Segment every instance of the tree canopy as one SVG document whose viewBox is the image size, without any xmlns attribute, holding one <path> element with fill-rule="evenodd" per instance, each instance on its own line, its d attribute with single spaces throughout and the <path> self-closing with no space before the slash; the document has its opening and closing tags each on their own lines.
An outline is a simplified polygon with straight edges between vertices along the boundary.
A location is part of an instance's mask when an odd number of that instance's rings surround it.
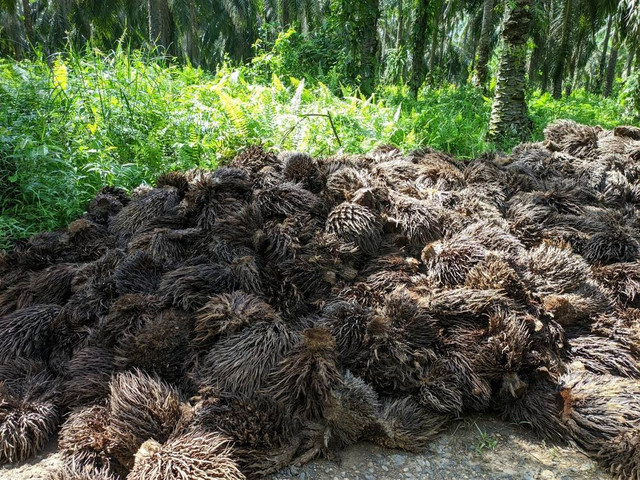
<svg viewBox="0 0 640 480">
<path fill-rule="evenodd" d="M 309 75 L 326 74 L 333 68 L 340 72 L 344 82 L 358 83 L 364 92 L 371 93 L 379 82 L 408 82 L 416 89 L 426 81 L 432 84 L 473 82 L 485 86 L 496 76 L 502 46 L 501 35 L 511 2 L 507 0 L 358 0 L 347 2 L 332 0 L 200 0 L 196 1 L 168 0 L 125 1 L 121 0 L 0 0 L 0 54 L 17 57 L 28 56 L 33 49 L 42 48 L 48 55 L 70 46 L 76 49 L 88 44 L 108 51 L 124 40 L 132 48 L 159 45 L 168 55 L 193 65 L 214 70 L 222 61 L 246 62 L 255 57 L 257 41 L 274 43 L 278 34 L 293 26 L 307 43 L 300 52 L 332 60 L 320 63 Z M 610 96 L 616 77 L 627 77 L 640 63 L 640 7 L 637 0 L 533 0 L 529 6 L 531 27 L 527 36 L 526 54 L 528 86 L 553 92 L 555 97 L 580 87 Z"/>
</svg>

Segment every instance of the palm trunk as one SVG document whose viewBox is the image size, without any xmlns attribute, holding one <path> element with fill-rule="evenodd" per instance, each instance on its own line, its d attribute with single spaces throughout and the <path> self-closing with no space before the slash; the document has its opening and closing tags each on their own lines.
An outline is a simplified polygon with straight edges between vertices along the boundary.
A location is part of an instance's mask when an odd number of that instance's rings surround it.
<svg viewBox="0 0 640 480">
<path fill-rule="evenodd" d="M 548 40 L 550 36 L 550 27 L 553 22 L 553 13 L 551 8 L 547 8 L 548 13 L 546 21 L 546 29 L 540 36 L 540 32 L 534 31 L 534 38 L 537 36 L 544 40 L 539 44 L 544 46 L 543 50 L 540 51 L 541 66 L 540 83 L 541 81 L 540 87 L 543 92 L 548 92 L 551 72 L 551 62 L 549 58 L 549 49 L 550 43 Z"/>
<path fill-rule="evenodd" d="M 608 63 L 606 73 L 606 78 L 604 87 L 603 92 L 603 97 L 608 97 L 612 94 L 613 83 L 615 79 L 615 72 L 618 56 L 618 33 L 617 28 L 614 34 L 611 48 L 611 52 Z"/>
<path fill-rule="evenodd" d="M 603 44 L 603 49 L 600 57 L 598 73 L 596 85 L 597 89 L 600 90 L 602 86 L 603 81 L 605 72 L 606 62 L 608 47 L 609 42 L 613 16 L 609 16 L 607 22 L 606 32 Z"/>
<path fill-rule="evenodd" d="M 570 67 L 567 80 L 564 85 L 564 96 L 568 98 L 571 94 L 573 90 L 573 82 L 574 76 L 572 67 L 570 65 Z"/>
<path fill-rule="evenodd" d="M 565 96 L 570 96 L 572 92 L 575 83 L 575 79 L 576 67 L 579 61 L 580 56 L 582 52 L 583 42 L 583 38 L 580 38 L 577 48 L 571 58 L 568 75 L 568 80 L 565 87 Z"/>
<path fill-rule="evenodd" d="M 389 29 L 389 23 L 388 18 L 385 17 L 382 21 L 383 21 L 383 25 L 381 29 L 379 40 L 379 44 L 377 60 L 378 65 L 384 57 L 386 53 L 387 47 L 387 32 Z"/>
<path fill-rule="evenodd" d="M 437 49 L 438 43 L 438 38 L 439 30 L 436 24 L 433 29 L 431 41 L 429 60 L 429 77 L 433 80 L 435 66 Z"/>
<path fill-rule="evenodd" d="M 147 0 L 149 32 L 149 39 L 152 44 L 161 46 L 168 50 L 171 45 L 173 24 L 167 0 Z"/>
<path fill-rule="evenodd" d="M 362 92 L 368 95 L 374 92 L 375 83 L 377 72 L 377 62 L 379 46 L 377 29 L 380 13 L 380 9 L 379 0 L 366 0 L 368 14 L 363 25 L 364 29 L 364 34 L 362 39 L 361 76 L 362 80 L 361 85 Z"/>
<path fill-rule="evenodd" d="M 562 83 L 565 69 L 566 59 L 569 55 L 569 44 L 570 22 L 572 4 L 572 0 L 564 0 L 563 19 L 560 45 L 558 50 L 557 59 L 553 76 L 553 97 L 557 99 L 561 98 L 562 94 Z"/>
<path fill-rule="evenodd" d="M 309 24 L 307 11 L 305 6 L 302 12 L 301 24 L 300 29 L 302 34 L 307 34 L 309 30 Z"/>
<path fill-rule="evenodd" d="M 448 32 L 451 31 L 450 27 L 452 14 L 450 16 L 450 10 L 453 4 L 453 0 L 448 0 L 444 11 L 442 17 L 444 21 L 442 26 L 442 30 L 439 48 L 439 52 L 438 63 L 440 69 L 440 73 L 444 71 L 444 66 L 446 47 L 449 41 L 449 37 Z"/>
<path fill-rule="evenodd" d="M 10 14 L 5 17 L 2 27 L 2 34 L 9 42 L 9 49 L 10 55 L 13 55 L 18 60 L 23 57 L 24 41 L 21 30 L 21 26 L 18 15 Z"/>
<path fill-rule="evenodd" d="M 464 54 L 470 51 L 471 55 L 469 58 L 473 59 L 473 56 L 475 56 L 475 43 L 472 38 L 471 44 L 471 48 L 469 51 L 469 39 L 472 34 L 470 32 L 471 29 L 467 27 L 464 30 L 464 34 L 462 42 L 462 47 Z M 456 80 L 456 84 L 462 83 L 457 78 Z M 464 61 L 464 57 L 462 57 L 461 60 Z M 472 18 L 469 22 L 473 22 Z M 458 75 L 462 72 L 458 71 Z M 464 81 L 464 79 L 461 80 Z"/>
<path fill-rule="evenodd" d="M 195 6 L 193 3 L 189 3 L 189 24 L 184 31 L 182 44 L 184 56 L 190 61 L 193 66 L 201 66 L 201 54 L 199 36 L 198 37 L 199 25 L 198 18 L 195 10 Z"/>
<path fill-rule="evenodd" d="M 22 4 L 24 20 L 24 24 L 27 43 L 31 46 L 35 45 L 35 40 L 33 27 L 33 23 L 31 11 L 30 4 L 29 0 L 22 0 Z"/>
<path fill-rule="evenodd" d="M 412 68 L 410 82 L 410 87 L 413 93 L 417 95 L 418 89 L 423 82 L 425 77 L 425 62 L 424 58 L 425 54 L 428 16 L 428 0 L 418 0 L 416 14 L 416 19 L 413 28 L 411 42 Z"/>
<path fill-rule="evenodd" d="M 447 19 L 443 25 L 441 34 L 440 39 L 440 43 L 438 48 L 439 52 L 438 57 L 438 64 L 440 72 L 442 72 L 444 67 L 444 59 L 446 50 L 445 45 L 446 47 L 448 37 L 447 32 L 450 32 L 448 27 L 449 23 Z"/>
<path fill-rule="evenodd" d="M 477 35 L 473 31 L 472 34 L 472 53 L 471 58 L 470 71 L 474 71 L 476 68 L 476 63 L 478 44 L 479 40 Z"/>
<path fill-rule="evenodd" d="M 489 42 L 492 24 L 493 4 L 493 0 L 484 0 L 482 22 L 481 33 L 478 46 L 477 75 L 477 84 L 485 90 L 486 87 L 488 73 L 489 49 Z"/>
<path fill-rule="evenodd" d="M 52 3 L 54 12 L 51 30 L 49 36 L 50 40 L 49 42 L 51 50 L 53 51 L 61 49 L 67 37 L 67 32 L 71 30 L 69 19 L 73 6 L 73 2 L 70 0 L 56 0 Z"/>
<path fill-rule="evenodd" d="M 504 45 L 497 77 L 496 91 L 492 109 L 488 134 L 491 139 L 499 141 L 513 136 L 523 138 L 527 136 L 530 131 L 530 121 L 527 115 L 527 107 L 525 99 L 525 76 L 527 43 L 531 20 L 531 0 L 511 0 L 507 5 L 506 17 L 502 34 Z"/>
<path fill-rule="evenodd" d="M 281 25 L 284 27 L 289 27 L 291 22 L 289 4 L 289 2 L 285 1 L 281 3 Z"/>
<path fill-rule="evenodd" d="M 545 92 L 549 91 L 550 73 L 551 75 L 550 67 L 549 63 L 545 62 L 543 68 L 542 77 L 541 90 Z"/>
<path fill-rule="evenodd" d="M 396 35 L 396 39 L 395 48 L 399 49 L 402 43 L 403 31 L 404 26 L 403 9 L 403 0 L 398 0 L 398 22 Z"/>
<path fill-rule="evenodd" d="M 633 62 L 636 51 L 631 47 L 629 47 L 628 50 L 628 57 L 626 67 L 626 77 L 627 79 L 631 75 Z"/>
<path fill-rule="evenodd" d="M 531 84 L 539 84 L 542 88 L 542 76 L 539 71 L 539 69 L 544 57 L 544 50 L 545 44 L 540 45 L 534 40 L 534 45 L 533 50 L 531 54 L 529 65 L 528 74 L 529 80 Z M 545 41 L 540 39 L 539 40 L 543 42 Z"/>
</svg>

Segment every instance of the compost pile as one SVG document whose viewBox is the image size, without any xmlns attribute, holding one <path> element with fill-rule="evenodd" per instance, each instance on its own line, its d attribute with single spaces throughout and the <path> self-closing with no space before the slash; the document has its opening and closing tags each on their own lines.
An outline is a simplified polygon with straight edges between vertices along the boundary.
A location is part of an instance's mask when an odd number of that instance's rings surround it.
<svg viewBox="0 0 640 480">
<path fill-rule="evenodd" d="M 404 156 L 395 148 L 378 148 L 368 155 L 314 159 L 300 152 L 275 155 L 255 146 L 242 151 L 229 165 L 212 172 L 198 170 L 161 175 L 155 187 L 141 186 L 131 194 L 107 186 L 95 196 L 85 215 L 61 231 L 36 235 L 0 257 L 0 462 L 18 462 L 37 453 L 57 430 L 64 468 L 52 474 L 55 479 L 254 479 L 321 455 L 330 457 L 346 446 L 360 440 L 413 451 L 423 450 L 449 420 L 468 413 L 489 412 L 529 426 L 546 439 L 573 443 L 624 479 L 640 476 L 640 128 L 620 127 L 610 131 L 560 120 L 546 127 L 544 143 L 518 145 L 511 155 L 486 155 L 466 164 L 437 151 L 427 150 Z"/>
</svg>

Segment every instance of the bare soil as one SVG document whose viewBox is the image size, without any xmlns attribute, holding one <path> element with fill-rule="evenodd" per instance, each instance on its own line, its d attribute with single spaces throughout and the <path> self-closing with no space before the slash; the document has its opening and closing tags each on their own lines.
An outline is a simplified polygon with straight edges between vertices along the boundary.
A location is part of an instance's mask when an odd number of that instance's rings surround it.
<svg viewBox="0 0 640 480">
<path fill-rule="evenodd" d="M 521 426 L 506 423 L 489 417 L 466 417 L 454 423 L 435 440 L 426 452 L 417 454 L 385 449 L 366 443 L 357 444 L 340 453 L 335 460 L 317 460 L 301 467 L 291 467 L 271 477 L 271 480 L 407 480 L 430 479 L 436 480 L 491 479 L 556 480 L 611 480 L 611 476 L 590 459 L 574 448 L 546 443 Z M 44 452 L 23 464 L 0 466 L 0 480 L 40 480 L 61 465 L 60 455 L 56 453 L 56 442 L 52 441 Z"/>
</svg>

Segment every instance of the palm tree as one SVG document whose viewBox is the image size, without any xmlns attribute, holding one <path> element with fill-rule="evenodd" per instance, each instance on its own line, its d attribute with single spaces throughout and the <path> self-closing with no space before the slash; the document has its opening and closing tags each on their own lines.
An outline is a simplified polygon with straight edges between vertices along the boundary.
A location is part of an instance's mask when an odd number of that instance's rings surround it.
<svg viewBox="0 0 640 480">
<path fill-rule="evenodd" d="M 432 81 L 435 76 L 435 71 L 437 58 L 437 51 L 440 29 L 440 22 L 442 19 L 445 9 L 444 0 L 433 0 L 432 2 L 435 15 L 431 36 L 431 42 L 429 56 L 429 76 Z"/>
<path fill-rule="evenodd" d="M 378 37 L 378 22 L 380 15 L 380 9 L 379 0 L 364 0 L 364 4 L 362 24 L 362 48 L 361 65 L 362 79 L 361 86 L 362 90 L 365 94 L 369 94 L 373 92 L 375 86 L 378 67 L 377 63 L 379 46 Z"/>
<path fill-rule="evenodd" d="M 528 78 L 531 85 L 536 85 L 543 91 L 547 90 L 550 69 L 548 64 L 552 63 L 548 60 L 551 42 L 551 38 L 550 30 L 553 7 L 548 0 L 534 2 L 532 13 L 531 26 L 531 36 L 533 43 L 533 47 L 529 62 Z"/>
<path fill-rule="evenodd" d="M 606 63 L 607 53 L 609 44 L 611 29 L 613 21 L 613 15 L 609 15 L 607 20 L 606 29 L 602 50 L 600 58 L 599 65 L 597 81 L 596 88 L 600 89 L 603 81 Z"/>
<path fill-rule="evenodd" d="M 404 15 L 403 0 L 398 0 L 397 5 L 398 14 L 397 17 L 397 22 L 396 39 L 395 48 L 398 49 L 401 47 L 402 43 L 404 28 Z M 419 4 L 418 7 L 419 9 Z"/>
<path fill-rule="evenodd" d="M 627 45 L 628 52 L 627 71 L 627 79 L 631 74 L 634 60 L 635 58 L 635 67 L 636 69 L 640 68 L 640 1 L 636 0 L 627 0 L 625 5 L 626 9 L 624 13 L 624 20 L 626 28 L 626 36 L 625 40 Z"/>
<path fill-rule="evenodd" d="M 531 0 L 510 0 L 507 4 L 506 15 L 501 36 L 504 44 L 497 76 L 497 81 L 488 134 L 491 139 L 498 140 L 514 136 L 522 138 L 530 131 L 530 121 L 527 115 L 527 106 L 525 100 L 525 68 L 527 49 L 526 43 L 528 38 L 531 18 Z"/>
<path fill-rule="evenodd" d="M 622 7 L 626 9 L 626 20 L 625 20 L 631 34 L 637 37 L 640 33 L 640 0 L 626 0 L 622 2 Z"/>
<path fill-rule="evenodd" d="M 22 0 L 22 12 L 26 38 L 26 39 L 30 46 L 35 44 L 35 39 L 33 27 L 33 22 L 31 10 L 30 1 L 28 0 Z"/>
<path fill-rule="evenodd" d="M 155 45 L 161 46 L 168 50 L 173 45 L 174 23 L 172 15 L 167 0 L 147 0 L 148 23 L 149 41 Z"/>
<path fill-rule="evenodd" d="M 572 0 L 563 0 L 562 21 L 560 32 L 560 40 L 558 49 L 556 53 L 557 60 L 554 67 L 553 78 L 553 97 L 559 99 L 562 95 L 562 84 L 565 72 L 566 59 L 570 54 L 570 47 L 569 43 L 571 31 L 572 5 Z"/>
<path fill-rule="evenodd" d="M 619 35 L 620 27 L 616 25 L 612 39 L 611 50 L 609 57 L 609 60 L 607 64 L 605 76 L 605 83 L 601 94 L 605 97 L 609 97 L 611 94 L 615 77 L 615 71 L 617 63 L 618 58 L 619 40 Z"/>
<path fill-rule="evenodd" d="M 489 42 L 491 33 L 493 10 L 494 4 L 493 0 L 484 0 L 483 4 L 483 8 L 481 32 L 478 45 L 478 56 L 476 68 L 477 72 L 477 84 L 484 88 L 486 87 L 488 71 L 489 52 Z"/>
<path fill-rule="evenodd" d="M 0 48 L 6 51 L 7 54 L 15 56 L 19 58 L 22 54 L 24 47 L 21 31 L 21 27 L 17 13 L 17 5 L 15 0 L 0 0 L 0 34 Z M 1 49 L 0 54 L 4 52 Z"/>
<path fill-rule="evenodd" d="M 331 0 L 331 17 L 335 29 L 333 34 L 340 38 L 349 59 L 346 67 L 348 76 L 352 78 L 360 78 L 360 91 L 366 95 L 371 94 L 374 90 L 377 78 L 380 43 L 378 37 L 378 23 L 380 16 L 380 0 L 353 0 L 346 2 Z"/>
<path fill-rule="evenodd" d="M 409 84 L 414 94 L 416 94 L 425 77 L 425 53 L 428 17 L 429 0 L 416 0 L 416 7 L 415 20 L 412 31 L 412 38 L 411 51 L 412 65 L 411 76 Z"/>
</svg>

